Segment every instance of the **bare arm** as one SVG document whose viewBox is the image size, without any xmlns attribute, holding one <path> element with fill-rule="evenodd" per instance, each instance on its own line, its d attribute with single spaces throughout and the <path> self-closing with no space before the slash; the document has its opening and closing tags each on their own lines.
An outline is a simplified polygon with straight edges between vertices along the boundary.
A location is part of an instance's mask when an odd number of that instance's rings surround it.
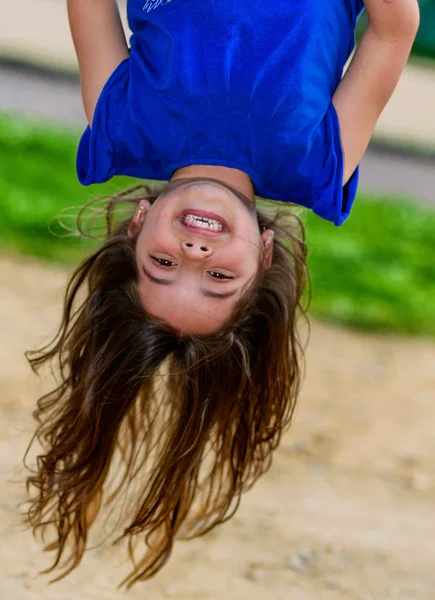
<svg viewBox="0 0 435 600">
<path fill-rule="evenodd" d="M 129 52 L 117 7 L 116 0 L 67 0 L 69 18 L 72 35 L 78 58 L 81 80 L 83 103 L 89 124 L 91 125 L 96 104 L 101 91 L 112 72 L 123 60 L 129 56 Z"/>
<path fill-rule="evenodd" d="M 361 159 L 368 145 L 372 132 L 381 113 L 391 96 L 405 67 L 419 24 L 419 9 L 417 0 L 364 0 L 369 20 L 368 26 L 346 73 L 334 94 L 333 101 L 339 118 L 345 165 L 343 184 L 348 181 Z"/>
</svg>

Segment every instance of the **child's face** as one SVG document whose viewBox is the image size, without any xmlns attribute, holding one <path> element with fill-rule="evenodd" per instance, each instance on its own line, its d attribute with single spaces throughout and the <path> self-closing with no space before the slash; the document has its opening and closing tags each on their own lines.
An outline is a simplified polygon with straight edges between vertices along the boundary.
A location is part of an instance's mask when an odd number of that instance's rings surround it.
<svg viewBox="0 0 435 600">
<path fill-rule="evenodd" d="M 256 276 L 262 259 L 266 268 L 271 264 L 274 231 L 268 230 L 260 234 L 254 204 L 247 206 L 228 187 L 212 182 L 190 182 L 164 194 L 150 206 L 148 202 L 141 201 L 130 226 L 129 235 L 137 238 L 136 257 L 139 274 L 139 288 L 144 307 L 148 313 L 167 322 L 182 333 L 207 334 L 216 330 L 227 320 L 244 290 Z M 194 217 L 213 217 L 216 222 L 205 230 Z"/>
</svg>

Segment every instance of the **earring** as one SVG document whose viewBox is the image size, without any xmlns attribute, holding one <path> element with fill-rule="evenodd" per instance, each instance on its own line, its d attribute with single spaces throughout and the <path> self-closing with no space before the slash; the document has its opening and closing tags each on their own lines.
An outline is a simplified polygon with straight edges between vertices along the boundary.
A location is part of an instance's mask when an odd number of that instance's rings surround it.
<svg viewBox="0 0 435 600">
<path fill-rule="evenodd" d="M 137 213 L 137 217 L 139 217 L 140 218 L 145 209 L 143 206 L 140 206 Z"/>
</svg>

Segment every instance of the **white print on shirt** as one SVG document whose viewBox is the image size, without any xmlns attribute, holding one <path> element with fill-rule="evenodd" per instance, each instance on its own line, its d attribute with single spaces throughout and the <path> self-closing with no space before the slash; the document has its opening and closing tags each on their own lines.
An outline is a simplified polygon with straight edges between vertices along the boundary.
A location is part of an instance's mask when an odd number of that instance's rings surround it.
<svg viewBox="0 0 435 600">
<path fill-rule="evenodd" d="M 144 5 L 142 10 L 148 13 L 152 10 L 170 3 L 173 0 L 147 0 L 145 4 Z"/>
</svg>

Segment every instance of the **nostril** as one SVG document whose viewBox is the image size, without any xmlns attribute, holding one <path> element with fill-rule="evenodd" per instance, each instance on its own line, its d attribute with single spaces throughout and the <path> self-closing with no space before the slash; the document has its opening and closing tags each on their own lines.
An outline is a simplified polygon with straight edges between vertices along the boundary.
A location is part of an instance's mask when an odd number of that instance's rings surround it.
<svg viewBox="0 0 435 600">
<path fill-rule="evenodd" d="M 201 249 L 200 247 L 201 251 L 205 252 L 209 249 L 206 247 L 201 247 Z"/>
<path fill-rule="evenodd" d="M 186 243 L 186 246 L 190 248 L 194 246 L 193 245 L 192 243 Z"/>
</svg>

